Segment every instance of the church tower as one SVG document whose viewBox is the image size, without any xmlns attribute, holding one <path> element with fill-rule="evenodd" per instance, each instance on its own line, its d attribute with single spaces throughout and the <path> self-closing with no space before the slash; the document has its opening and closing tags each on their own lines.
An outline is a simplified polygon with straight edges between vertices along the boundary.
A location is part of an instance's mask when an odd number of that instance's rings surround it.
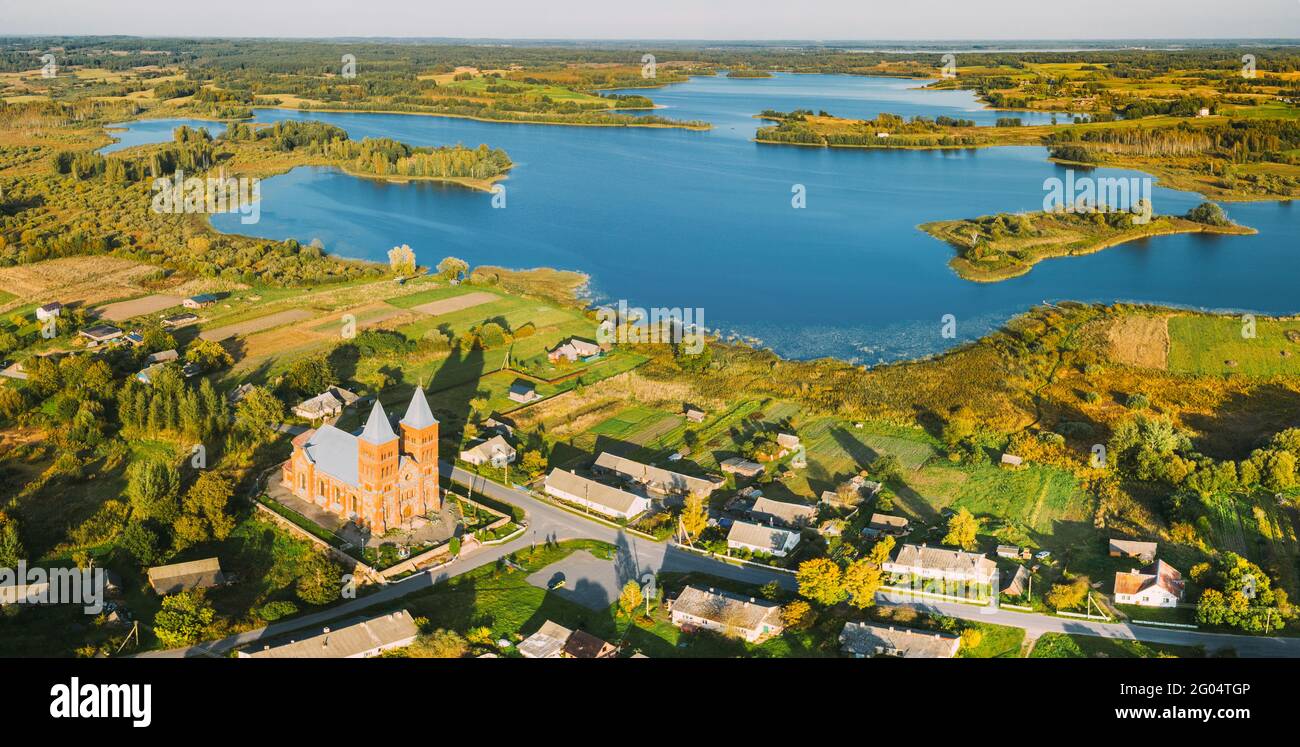
<svg viewBox="0 0 1300 747">
<path fill-rule="evenodd" d="M 377 397 L 363 429 L 357 438 L 358 456 L 358 481 L 363 497 L 363 517 L 373 525 L 385 528 L 396 516 L 385 516 L 390 497 L 395 497 L 394 485 L 396 481 L 399 461 L 399 442 Z"/>
<path fill-rule="evenodd" d="M 418 479 L 417 497 L 421 512 L 436 511 L 442 507 L 438 498 L 438 449 L 439 423 L 433 415 L 421 385 L 417 386 L 404 416 L 399 423 L 402 434 L 402 453 L 415 462 Z"/>
</svg>

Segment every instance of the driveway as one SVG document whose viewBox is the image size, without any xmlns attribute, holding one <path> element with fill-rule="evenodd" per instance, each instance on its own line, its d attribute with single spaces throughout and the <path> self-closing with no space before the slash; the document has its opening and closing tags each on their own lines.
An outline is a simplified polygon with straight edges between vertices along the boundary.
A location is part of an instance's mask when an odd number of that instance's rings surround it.
<svg viewBox="0 0 1300 747">
<path fill-rule="evenodd" d="M 577 551 L 526 578 L 529 583 L 544 590 L 551 589 L 551 593 L 596 611 L 606 611 L 617 599 L 628 578 L 620 578 L 618 564 L 598 558 L 585 551 Z M 553 585 L 561 581 L 563 586 L 553 589 Z"/>
</svg>

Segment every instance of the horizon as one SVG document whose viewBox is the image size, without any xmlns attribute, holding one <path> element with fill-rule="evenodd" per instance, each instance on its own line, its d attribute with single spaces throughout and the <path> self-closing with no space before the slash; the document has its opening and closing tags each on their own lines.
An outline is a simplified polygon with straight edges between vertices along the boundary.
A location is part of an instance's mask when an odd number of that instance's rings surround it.
<svg viewBox="0 0 1300 747">
<path fill-rule="evenodd" d="M 676 41 L 859 41 L 1028 41 L 1182 39 L 1188 40 L 1300 38 L 1300 4 L 1289 0 L 1257 0 L 1248 12 L 1208 0 L 1152 0 L 1136 8 L 1122 0 L 1093 0 L 1086 13 L 1063 19 L 1055 5 L 1028 0 L 988 0 L 976 6 L 966 0 L 933 0 L 924 16 L 904 7 L 862 8 L 840 0 L 810 0 L 801 7 L 725 0 L 701 8 L 686 0 L 665 0 L 647 12 L 639 7 L 611 8 L 595 0 L 565 0 L 542 7 L 524 0 L 499 0 L 488 19 L 478 8 L 453 4 L 395 0 L 367 4 L 362 14 L 350 0 L 292 0 L 272 5 L 249 0 L 231 0 L 218 6 L 186 8 L 183 16 L 159 0 L 121 0 L 111 6 L 84 7 L 74 0 L 50 0 L 35 5 L 4 2 L 7 36 L 127 36 L 174 38 L 394 39 Z M 1114 34 L 1116 26 L 1159 33 Z M 444 33 L 409 34 L 419 26 Z M 1010 21 L 1023 33 L 1003 35 Z M 256 26 L 264 35 L 244 36 L 250 26 Z M 1071 33 L 1058 33 L 1066 25 Z"/>
<path fill-rule="evenodd" d="M 1073 42 L 1095 44 L 1171 43 L 1176 42 L 1221 43 L 1243 42 L 1300 45 L 1300 37 L 1253 36 L 1104 37 L 927 37 L 851 38 L 669 37 L 604 36 L 600 37 L 456 36 L 346 35 L 320 35 L 298 36 L 282 34 L 268 35 L 196 34 L 163 33 L 155 34 L 32 32 L 0 35 L 0 39 L 55 38 L 86 39 L 180 39 L 273 41 L 278 40 L 335 42 L 346 41 L 425 43 L 431 44 L 525 42 L 534 44 L 553 43 L 575 44 L 584 43 L 667 43 L 675 45 L 708 44 L 816 45 L 835 46 L 873 44 L 920 43 L 974 44 L 1015 42 L 1024 44 Z"/>
</svg>

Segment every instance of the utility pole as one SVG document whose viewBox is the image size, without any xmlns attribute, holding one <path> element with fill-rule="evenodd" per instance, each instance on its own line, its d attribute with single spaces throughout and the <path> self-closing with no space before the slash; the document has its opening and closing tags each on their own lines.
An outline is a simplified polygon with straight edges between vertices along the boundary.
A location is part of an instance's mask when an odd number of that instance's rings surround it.
<svg viewBox="0 0 1300 747">
<path fill-rule="evenodd" d="M 139 620 L 133 622 L 132 628 L 115 654 L 120 654 L 128 642 L 130 642 L 134 637 L 137 647 L 139 644 L 139 639 L 138 635 L 139 627 Z"/>
</svg>

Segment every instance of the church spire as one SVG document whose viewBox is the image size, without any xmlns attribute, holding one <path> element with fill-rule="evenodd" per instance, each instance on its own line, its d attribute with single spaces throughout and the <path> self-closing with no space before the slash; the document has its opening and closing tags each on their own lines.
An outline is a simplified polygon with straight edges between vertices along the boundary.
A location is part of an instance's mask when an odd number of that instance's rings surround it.
<svg viewBox="0 0 1300 747">
<path fill-rule="evenodd" d="M 417 386 L 404 416 L 400 422 L 411 429 L 420 430 L 439 423 L 432 413 L 421 385 Z"/>
<path fill-rule="evenodd" d="M 390 424 L 387 416 L 376 396 L 372 410 L 359 438 L 373 444 L 383 444 L 397 437 Z"/>
</svg>

